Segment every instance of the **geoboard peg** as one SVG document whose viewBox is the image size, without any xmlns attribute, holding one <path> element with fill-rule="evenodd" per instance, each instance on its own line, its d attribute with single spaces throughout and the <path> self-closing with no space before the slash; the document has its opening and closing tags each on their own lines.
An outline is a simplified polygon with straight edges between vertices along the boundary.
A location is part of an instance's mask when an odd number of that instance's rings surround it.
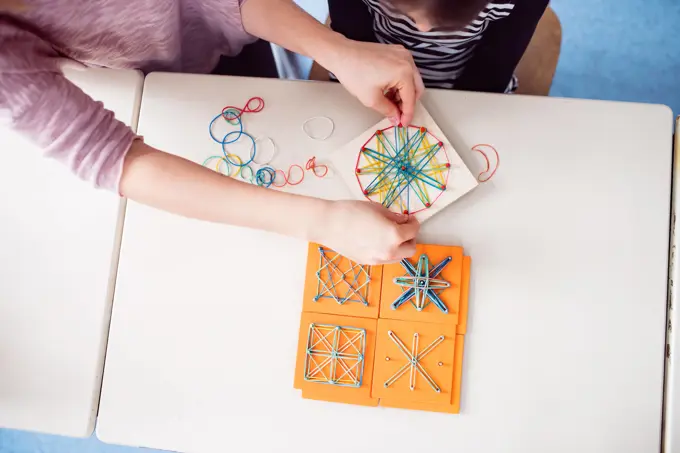
<svg viewBox="0 0 680 453">
<path fill-rule="evenodd" d="M 408 215 L 409 213 L 409 211 L 408 210 L 404 210 L 403 213 L 404 215 Z"/>
<path fill-rule="evenodd" d="M 431 205 L 429 202 L 425 204 L 426 209 L 427 208 L 431 207 Z"/>
<path fill-rule="evenodd" d="M 398 125 L 399 128 L 402 128 L 403 126 L 402 122 L 401 124 L 400 122 Z"/>
<path fill-rule="evenodd" d="M 443 142 L 439 141 L 438 144 L 439 147 L 443 147 Z"/>
<path fill-rule="evenodd" d="M 356 173 L 359 174 L 361 173 L 361 169 L 357 168 L 359 169 L 356 169 Z"/>
<path fill-rule="evenodd" d="M 425 128 L 424 126 L 420 128 L 420 132 L 423 133 L 427 132 L 426 126 Z"/>
<path fill-rule="evenodd" d="M 377 130 L 376 133 L 377 136 L 382 135 L 382 130 Z"/>
<path fill-rule="evenodd" d="M 441 366 L 439 367 L 443 366 L 443 362 L 439 361 L 441 362 L 438 362 L 438 366 Z"/>
<path fill-rule="evenodd" d="M 442 185 L 440 186 L 441 190 L 445 190 L 446 189 L 446 185 Z"/>
<path fill-rule="evenodd" d="M 447 162 L 445 165 L 446 168 L 450 168 L 451 166 L 451 164 Z"/>
</svg>

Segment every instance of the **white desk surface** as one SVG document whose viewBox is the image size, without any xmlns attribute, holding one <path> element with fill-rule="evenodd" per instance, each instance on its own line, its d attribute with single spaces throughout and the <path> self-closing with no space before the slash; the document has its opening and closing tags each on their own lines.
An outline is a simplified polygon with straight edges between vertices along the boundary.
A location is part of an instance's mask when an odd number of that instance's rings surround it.
<svg viewBox="0 0 680 453">
<path fill-rule="evenodd" d="M 481 168 L 481 160 L 466 150 L 476 143 L 493 143 L 501 153 L 498 175 L 423 225 L 422 241 L 463 245 L 473 260 L 470 309 L 463 373 L 462 412 L 460 416 L 306 401 L 292 388 L 307 246 L 301 242 L 259 232 L 186 220 L 132 203 L 128 203 L 97 432 L 102 441 L 195 453 L 221 451 L 288 452 L 412 452 L 421 450 L 474 452 L 610 452 L 647 453 L 660 448 L 664 358 L 672 119 L 669 109 L 661 106 L 432 91 L 423 102 L 471 168 Z M 145 82 L 139 129 L 150 144 L 198 161 L 218 151 L 207 135 L 208 120 L 226 104 L 241 105 L 251 96 L 261 95 L 268 104 L 263 112 L 246 117 L 246 130 L 270 135 L 289 159 L 303 160 L 311 154 L 322 157 L 378 120 L 335 84 L 153 74 Z M 311 142 L 299 129 L 304 118 L 327 114 L 336 121 L 335 135 L 326 143 Z M 346 191 L 337 178 L 302 186 L 329 198 Z"/>
<path fill-rule="evenodd" d="M 87 436 L 92 433 L 96 417 L 112 298 L 112 260 L 117 249 L 118 222 L 121 201 L 117 195 L 94 190 L 74 177 L 60 164 L 42 157 L 38 149 L 9 129 L 0 128 L 0 224 L 2 228 L 0 239 L 0 427 L 30 430 L 73 436 Z M 67 77 L 96 99 L 101 101 L 123 121 L 134 125 L 139 109 L 143 76 L 140 72 L 97 69 L 64 69 Z"/>
</svg>

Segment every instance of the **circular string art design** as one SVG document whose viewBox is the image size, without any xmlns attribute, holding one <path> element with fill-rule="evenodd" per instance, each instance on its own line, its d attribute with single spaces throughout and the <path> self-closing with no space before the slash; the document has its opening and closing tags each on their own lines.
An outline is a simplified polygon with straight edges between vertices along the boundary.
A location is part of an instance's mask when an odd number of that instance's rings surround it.
<svg viewBox="0 0 680 453">
<path fill-rule="evenodd" d="M 377 131 L 362 147 L 358 156 L 355 172 L 362 192 L 370 200 L 375 201 L 394 211 L 406 214 L 414 214 L 431 207 L 446 189 L 451 165 L 443 143 L 424 127 L 398 125 Z"/>
</svg>

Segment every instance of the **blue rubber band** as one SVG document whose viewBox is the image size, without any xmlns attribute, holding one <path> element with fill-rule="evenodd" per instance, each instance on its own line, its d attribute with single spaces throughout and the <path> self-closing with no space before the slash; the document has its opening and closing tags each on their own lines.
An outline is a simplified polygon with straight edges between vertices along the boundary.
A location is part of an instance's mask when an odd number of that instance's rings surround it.
<svg viewBox="0 0 680 453">
<path fill-rule="evenodd" d="M 262 167 L 256 172 L 255 177 L 257 185 L 267 188 L 271 186 L 275 178 L 276 174 L 275 170 L 270 167 Z M 268 180 L 267 178 L 266 174 L 268 176 Z"/>
<path fill-rule="evenodd" d="M 242 167 L 248 165 L 254 161 L 256 154 L 256 143 L 254 138 L 249 134 L 241 130 L 239 131 L 233 131 L 225 135 L 224 139 L 221 143 L 224 156 L 227 161 L 231 164 L 238 167 Z M 252 149 L 251 154 L 249 159 L 241 164 L 234 162 L 228 158 L 228 153 L 226 149 L 227 144 L 233 143 L 242 136 L 246 136 L 251 140 L 252 144 Z M 239 134 L 235 140 L 226 141 L 227 137 L 233 134 Z"/>
</svg>

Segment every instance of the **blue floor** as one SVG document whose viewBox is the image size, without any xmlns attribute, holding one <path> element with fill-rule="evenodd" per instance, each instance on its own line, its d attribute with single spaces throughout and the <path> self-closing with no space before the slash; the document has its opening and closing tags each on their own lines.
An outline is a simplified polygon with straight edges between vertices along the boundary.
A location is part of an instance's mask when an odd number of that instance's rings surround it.
<svg viewBox="0 0 680 453">
<path fill-rule="evenodd" d="M 665 104 L 671 107 L 676 115 L 680 113 L 680 0 L 552 0 L 552 6 L 563 25 L 563 44 L 557 71 L 551 92 L 552 96 L 628 101 Z"/>
<path fill-rule="evenodd" d="M 676 114 L 680 114 L 680 0 L 553 0 L 552 4 L 563 25 L 563 42 L 560 60 L 551 95 L 556 96 L 668 104 Z M 0 453 L 141 453 L 138 449 L 110 446 L 102 443 L 93 437 L 86 439 L 73 439 L 0 429 Z M 321 0 L 301 0 L 301 4 L 308 3 L 313 6 L 316 17 L 324 16 Z"/>
</svg>

